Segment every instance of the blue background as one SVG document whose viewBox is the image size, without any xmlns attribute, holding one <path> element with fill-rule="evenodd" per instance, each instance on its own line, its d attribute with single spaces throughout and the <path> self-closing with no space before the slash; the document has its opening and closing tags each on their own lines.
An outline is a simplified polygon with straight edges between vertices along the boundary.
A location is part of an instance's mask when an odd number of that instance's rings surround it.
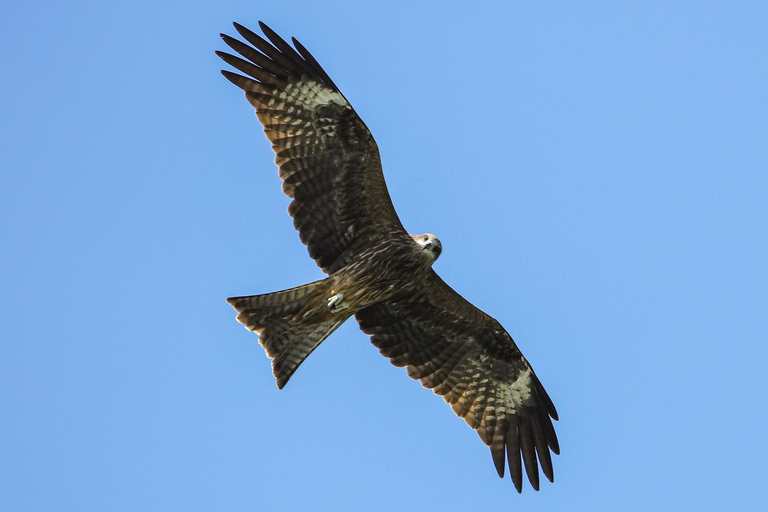
<svg viewBox="0 0 768 512">
<path fill-rule="evenodd" d="M 768 371 L 768 2 L 317 2 L 284 0 L 280 2 L 5 2 L 0 13 L 0 173 L 0 509 L 5 511 L 234 510 L 762 510 L 766 501 Z M 435 268 L 455 289 L 505 324 L 535 368 L 561 413 L 555 483 L 517 496 L 510 481 L 497 479 L 487 447 L 445 404 L 384 359 L 350 321 L 309 358 L 283 392 L 277 390 L 257 338 L 237 324 L 225 296 L 271 292 L 322 277 L 291 227 L 269 145 L 242 94 L 219 74 L 219 32 L 233 33 L 233 19 L 253 28 L 261 18 L 286 38 L 295 34 L 321 62 L 375 134 L 392 198 L 408 230 L 438 234 L 446 250 Z"/>
</svg>

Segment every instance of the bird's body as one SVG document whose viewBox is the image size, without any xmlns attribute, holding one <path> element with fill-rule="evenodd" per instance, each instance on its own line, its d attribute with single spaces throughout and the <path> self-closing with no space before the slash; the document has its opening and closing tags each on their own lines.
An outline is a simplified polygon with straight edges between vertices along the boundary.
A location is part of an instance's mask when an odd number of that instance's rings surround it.
<svg viewBox="0 0 768 512">
<path fill-rule="evenodd" d="M 343 267 L 334 273 L 328 278 L 333 284 L 330 295 L 342 294 L 348 309 L 354 312 L 376 303 L 386 301 L 399 294 L 405 294 L 421 280 L 427 277 L 427 273 L 438 256 L 414 240 L 425 237 L 436 242 L 434 247 L 441 249 L 441 244 L 434 235 L 415 235 L 409 238 L 398 236 L 388 238 L 373 244 L 354 257 Z M 378 257 L 385 254 L 384 258 Z"/>
<path fill-rule="evenodd" d="M 412 239 L 416 237 L 393 237 L 378 242 L 356 255 L 343 267 L 336 271 L 327 278 L 313 283 L 313 290 L 305 296 L 303 306 L 284 319 L 291 323 L 317 324 L 353 314 L 368 306 L 388 300 L 399 295 L 410 295 L 409 290 L 427 276 L 427 272 L 437 258 Z M 227 301 L 239 310 L 250 297 L 233 297 Z M 247 326 L 249 312 L 237 318 Z M 377 254 L 386 254 L 386 258 L 378 258 Z M 431 235 L 419 235 L 423 237 Z"/>
<path fill-rule="evenodd" d="M 538 490 L 538 464 L 549 479 L 554 479 L 549 451 L 560 452 L 552 421 L 558 415 L 544 388 L 506 330 L 495 319 L 473 306 L 442 281 L 432 268 L 443 247 L 433 234 L 411 235 L 403 227 L 395 211 L 385 185 L 377 145 L 364 123 L 318 63 L 296 39 L 293 48 L 264 24 L 260 24 L 268 41 L 236 23 L 236 29 L 252 46 L 222 34 L 224 41 L 244 58 L 217 51 L 224 60 L 251 78 L 225 71 L 224 76 L 245 91 L 274 150 L 285 193 L 293 199 L 288 211 L 310 255 L 329 277 L 303 286 L 268 294 L 228 298 L 245 327 L 256 332 L 272 364 L 278 387 L 282 388 L 307 356 L 347 319 L 354 315 L 362 331 L 371 335 L 372 342 L 395 366 L 405 366 L 410 376 L 443 397 L 489 445 L 498 474 L 503 477 L 506 457 L 516 489 L 522 490 L 523 461 L 531 485 Z"/>
</svg>

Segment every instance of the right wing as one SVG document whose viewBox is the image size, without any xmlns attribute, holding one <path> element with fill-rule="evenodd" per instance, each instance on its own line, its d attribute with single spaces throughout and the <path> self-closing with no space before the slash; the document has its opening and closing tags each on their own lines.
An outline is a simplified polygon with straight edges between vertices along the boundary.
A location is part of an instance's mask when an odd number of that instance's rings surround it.
<svg viewBox="0 0 768 512">
<path fill-rule="evenodd" d="M 216 52 L 221 58 L 251 78 L 227 71 L 222 71 L 225 77 L 245 91 L 247 100 L 252 104 L 276 155 L 276 159 L 285 194 L 293 199 L 288 210 L 310 255 L 325 273 L 330 274 L 343 267 L 360 248 L 370 246 L 371 242 L 396 233 L 408 236 L 395 211 L 386 187 L 377 146 L 369 130 L 312 55 L 294 38 L 295 50 L 265 24 L 259 23 L 269 42 L 236 22 L 234 27 L 251 46 L 222 33 L 223 40 L 245 59 L 223 52 Z"/>
</svg>

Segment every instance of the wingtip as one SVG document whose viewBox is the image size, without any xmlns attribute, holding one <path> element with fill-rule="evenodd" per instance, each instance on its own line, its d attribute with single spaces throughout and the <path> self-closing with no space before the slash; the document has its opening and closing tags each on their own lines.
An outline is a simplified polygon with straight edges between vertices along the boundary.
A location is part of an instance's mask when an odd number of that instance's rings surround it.
<svg viewBox="0 0 768 512">
<path fill-rule="evenodd" d="M 258 37 L 259 36 L 243 25 L 233 21 L 233 25 L 238 33 L 247 40 L 251 37 L 255 35 Z"/>
<path fill-rule="evenodd" d="M 270 36 L 275 36 L 279 37 L 277 34 L 271 27 L 261 20 L 260 21 L 259 19 L 258 24 L 263 34 L 264 34 L 271 38 Z"/>
<path fill-rule="evenodd" d="M 243 90 L 247 93 L 253 84 L 259 84 L 251 79 L 230 71 L 228 70 L 221 70 L 222 75 L 228 80 L 235 85 Z"/>
<path fill-rule="evenodd" d="M 503 445 L 499 446 L 501 447 L 497 447 L 491 446 L 491 453 L 495 468 L 499 477 L 504 478 L 506 462 L 505 457 L 505 449 Z"/>
</svg>

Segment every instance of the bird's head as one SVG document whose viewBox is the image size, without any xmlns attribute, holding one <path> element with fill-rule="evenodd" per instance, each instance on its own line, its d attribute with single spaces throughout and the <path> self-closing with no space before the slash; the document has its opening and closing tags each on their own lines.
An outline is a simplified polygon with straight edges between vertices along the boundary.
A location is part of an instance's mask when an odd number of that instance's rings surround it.
<svg viewBox="0 0 768 512">
<path fill-rule="evenodd" d="M 410 235 L 421 248 L 422 254 L 427 255 L 430 266 L 438 259 L 442 251 L 442 245 L 439 239 L 434 235 L 430 233 L 424 233 L 426 234 L 414 235 Z"/>
</svg>

